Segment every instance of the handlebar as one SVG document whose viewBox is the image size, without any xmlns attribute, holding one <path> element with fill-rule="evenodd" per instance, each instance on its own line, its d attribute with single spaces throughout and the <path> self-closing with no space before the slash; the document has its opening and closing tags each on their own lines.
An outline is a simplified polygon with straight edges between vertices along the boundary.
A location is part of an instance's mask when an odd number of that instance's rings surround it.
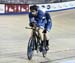
<svg viewBox="0 0 75 63">
<path fill-rule="evenodd" d="M 28 27 L 24 27 L 27 29 L 32 29 L 34 28 Z"/>
<path fill-rule="evenodd" d="M 38 31 L 39 29 L 39 27 L 34 28 L 32 27 L 25 27 L 25 29 L 32 29 Z"/>
</svg>

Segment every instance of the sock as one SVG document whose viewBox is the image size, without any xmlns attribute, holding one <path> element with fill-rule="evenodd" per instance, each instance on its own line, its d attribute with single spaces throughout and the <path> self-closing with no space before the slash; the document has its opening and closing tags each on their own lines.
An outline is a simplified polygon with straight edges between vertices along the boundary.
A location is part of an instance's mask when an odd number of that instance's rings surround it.
<svg viewBox="0 0 75 63">
<path fill-rule="evenodd" d="M 49 44 L 49 40 L 46 40 L 46 46 L 50 45 Z"/>
</svg>

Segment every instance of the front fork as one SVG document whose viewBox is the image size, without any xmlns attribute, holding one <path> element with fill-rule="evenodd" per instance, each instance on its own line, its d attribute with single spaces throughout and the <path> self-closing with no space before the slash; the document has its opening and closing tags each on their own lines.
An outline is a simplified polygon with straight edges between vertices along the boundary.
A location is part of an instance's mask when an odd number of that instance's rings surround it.
<svg viewBox="0 0 75 63">
<path fill-rule="evenodd" d="M 32 30 L 33 34 L 32 32 L 32 35 L 35 40 L 34 45 L 35 43 L 34 49 L 35 47 L 35 50 L 39 49 L 40 44 L 41 40 L 41 36 L 39 32 L 39 28 L 36 33 L 36 30 Z"/>
</svg>

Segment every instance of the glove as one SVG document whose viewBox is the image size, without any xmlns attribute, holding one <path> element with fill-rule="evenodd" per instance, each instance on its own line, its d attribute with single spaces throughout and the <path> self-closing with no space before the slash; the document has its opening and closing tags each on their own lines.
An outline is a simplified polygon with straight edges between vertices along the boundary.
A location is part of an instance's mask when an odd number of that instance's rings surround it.
<svg viewBox="0 0 75 63">
<path fill-rule="evenodd" d="M 46 28 L 44 31 L 43 29 L 43 33 L 47 33 L 47 32 Z"/>
<path fill-rule="evenodd" d="M 33 22 L 29 24 L 31 28 L 32 27 L 34 26 L 33 23 Z"/>
</svg>

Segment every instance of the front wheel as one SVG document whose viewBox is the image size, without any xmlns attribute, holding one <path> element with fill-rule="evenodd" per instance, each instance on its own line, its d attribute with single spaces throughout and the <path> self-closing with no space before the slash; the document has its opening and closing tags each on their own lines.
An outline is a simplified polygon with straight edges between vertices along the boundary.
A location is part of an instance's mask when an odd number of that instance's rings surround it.
<svg viewBox="0 0 75 63">
<path fill-rule="evenodd" d="M 33 55 L 34 47 L 34 39 L 32 38 L 30 38 L 28 43 L 27 54 L 28 59 L 31 60 Z"/>
</svg>

